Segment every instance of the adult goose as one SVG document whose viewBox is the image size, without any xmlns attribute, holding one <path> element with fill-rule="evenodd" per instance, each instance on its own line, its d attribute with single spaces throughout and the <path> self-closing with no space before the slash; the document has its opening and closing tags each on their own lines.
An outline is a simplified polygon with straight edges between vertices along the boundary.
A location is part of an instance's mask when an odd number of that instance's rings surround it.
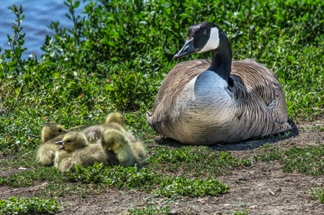
<svg viewBox="0 0 324 215">
<path fill-rule="evenodd" d="M 192 60 L 177 64 L 166 76 L 159 90 L 152 113 L 147 113 L 147 121 L 155 131 L 163 135 L 187 144 L 194 144 L 209 145 L 217 143 L 232 143 L 256 137 L 260 137 L 289 130 L 291 127 L 288 123 L 288 118 L 284 93 L 280 84 L 275 74 L 264 66 L 250 59 L 246 59 L 242 61 L 232 61 L 232 54 L 231 45 L 228 38 L 222 30 L 214 24 L 209 22 L 204 22 L 190 27 L 185 44 L 182 48 L 173 58 L 177 59 L 195 53 L 212 51 L 212 60 Z"/>
</svg>

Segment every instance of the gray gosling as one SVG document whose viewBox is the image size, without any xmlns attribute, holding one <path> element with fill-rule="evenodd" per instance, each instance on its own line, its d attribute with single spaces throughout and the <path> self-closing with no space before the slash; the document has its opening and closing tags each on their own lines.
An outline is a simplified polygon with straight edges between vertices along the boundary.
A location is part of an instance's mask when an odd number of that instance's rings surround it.
<svg viewBox="0 0 324 215">
<path fill-rule="evenodd" d="M 81 132 L 85 135 L 85 136 L 90 144 L 96 143 L 101 144 L 102 140 L 102 134 L 108 129 L 116 129 L 124 133 L 127 133 L 127 130 L 125 128 L 125 120 L 123 115 L 119 112 L 113 112 L 108 115 L 104 123 L 92 125 L 84 126 L 83 126 L 77 130 Z"/>
<path fill-rule="evenodd" d="M 114 156 L 111 156 L 111 153 L 104 150 L 101 144 L 89 144 L 85 136 L 82 132 L 69 132 L 64 136 L 63 140 L 55 142 L 60 146 L 56 153 L 54 161 L 54 166 L 64 173 L 74 169 L 75 165 L 90 166 L 97 162 L 103 163 L 105 165 L 111 165 L 115 164 Z"/>
<path fill-rule="evenodd" d="M 62 125 L 55 123 L 50 123 L 45 125 L 44 125 L 41 131 L 41 138 L 42 142 L 40 146 L 38 147 L 36 155 L 36 162 L 40 163 L 45 166 L 53 165 L 53 164 L 55 153 L 59 147 L 54 143 L 60 140 L 62 140 L 63 137 L 66 132 L 62 126 Z"/>
</svg>

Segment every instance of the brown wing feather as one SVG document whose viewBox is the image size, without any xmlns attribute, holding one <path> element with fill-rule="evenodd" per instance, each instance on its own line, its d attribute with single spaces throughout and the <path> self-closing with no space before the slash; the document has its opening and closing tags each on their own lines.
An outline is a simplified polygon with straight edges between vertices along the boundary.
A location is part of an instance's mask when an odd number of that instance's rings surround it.
<svg viewBox="0 0 324 215">
<path fill-rule="evenodd" d="M 172 104 L 187 83 L 196 76 L 207 69 L 212 61 L 206 60 L 193 60 L 189 61 L 186 61 L 178 63 L 175 67 L 173 67 L 163 81 L 160 88 L 155 102 L 154 109 L 155 109 L 157 105 L 165 100 L 168 100 L 168 104 L 170 99 Z M 171 96 L 166 96 L 164 95 L 173 95 Z"/>
<path fill-rule="evenodd" d="M 261 99 L 260 102 L 264 102 L 273 116 L 276 122 L 280 124 L 286 122 L 288 118 L 286 110 L 286 105 L 285 98 L 282 87 L 274 73 L 263 65 L 258 63 L 251 59 L 247 59 L 242 61 L 234 61 L 232 65 L 232 71 L 231 75 L 236 82 L 234 81 L 234 87 L 237 91 L 236 94 L 243 93 L 245 88 L 248 94 L 244 95 L 253 96 L 257 96 Z"/>
<path fill-rule="evenodd" d="M 152 113 L 148 113 L 149 122 L 152 126 L 155 122 L 160 121 L 169 120 L 169 113 L 170 107 L 174 107 L 178 96 L 188 82 L 196 76 L 207 69 L 212 61 L 206 60 L 193 60 L 189 61 L 179 62 L 176 66 L 172 68 L 163 81 L 160 88 L 156 99 L 154 105 Z"/>
</svg>

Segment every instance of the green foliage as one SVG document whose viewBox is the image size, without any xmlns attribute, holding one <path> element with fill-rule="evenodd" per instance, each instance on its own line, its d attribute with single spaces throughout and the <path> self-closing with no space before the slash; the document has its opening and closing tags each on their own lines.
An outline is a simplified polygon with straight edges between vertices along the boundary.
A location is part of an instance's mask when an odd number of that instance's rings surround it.
<svg viewBox="0 0 324 215">
<path fill-rule="evenodd" d="M 1 53 L 1 47 L 0 50 L 0 81 L 3 82 L 6 80 L 4 84 L 5 88 L 12 84 L 11 89 L 20 90 L 18 86 L 22 84 L 29 83 L 32 77 L 32 72 L 34 68 L 38 63 L 37 59 L 35 54 L 31 54 L 27 60 L 23 60 L 22 57 L 23 52 L 27 50 L 24 46 L 25 40 L 25 33 L 22 33 L 23 28 L 22 23 L 25 17 L 23 13 L 23 9 L 21 5 L 19 6 L 14 5 L 8 8 L 14 13 L 16 18 L 14 23 L 12 24 L 13 36 L 7 35 L 8 44 L 10 45 L 10 49 L 5 49 L 3 53 Z M 7 90 L 7 96 L 17 96 L 10 91 L 10 95 Z M 0 92 L 4 90 L 0 84 Z"/>
<path fill-rule="evenodd" d="M 105 89 L 107 94 L 115 104 L 116 109 L 123 110 L 137 110 L 141 107 L 150 105 L 154 102 L 151 98 L 152 92 L 155 92 L 156 86 L 159 86 L 160 82 L 157 83 L 156 80 L 154 83 L 146 84 L 147 80 L 151 79 L 152 75 L 141 73 L 143 72 L 136 72 L 128 69 L 126 70 L 121 70 L 116 74 L 112 74 L 106 81 L 107 83 Z M 141 100 L 137 99 L 141 97 Z"/>
<path fill-rule="evenodd" d="M 38 145 L 37 139 L 32 135 L 34 134 L 38 135 L 40 132 L 40 126 L 34 126 L 39 125 L 41 118 L 37 117 L 26 109 L 27 110 L 22 110 L 22 114 L 9 113 L 4 115 L 0 116 L 0 130 L 2 131 L 2 135 L 0 137 L 0 151 L 14 151 L 16 152 L 24 148 L 34 148 L 37 143 Z"/>
<path fill-rule="evenodd" d="M 57 170 L 53 167 L 50 168 L 46 167 L 39 167 L 33 170 L 26 170 L 19 173 L 8 176 L 0 176 L 0 185 L 6 185 L 14 187 L 24 187 L 36 185 L 35 184 L 36 181 L 54 181 L 56 182 L 63 181 L 62 177 L 60 175 Z"/>
<path fill-rule="evenodd" d="M 250 159 L 239 159 L 224 151 L 218 152 L 211 150 L 203 146 L 193 147 L 186 146 L 188 147 L 174 148 L 169 149 L 161 148 L 157 148 L 153 155 L 148 158 L 148 163 L 151 164 L 150 170 L 159 169 L 164 173 L 167 172 L 173 172 L 178 174 L 185 175 L 200 177 L 208 177 L 229 174 L 231 169 L 237 167 L 251 166 L 252 164 Z"/>
<path fill-rule="evenodd" d="M 67 16 L 74 25 L 71 29 L 62 28 L 59 22 L 53 21 L 49 26 L 55 35 L 46 39 L 42 48 L 44 53 L 39 63 L 34 57 L 24 61 L 19 59 L 23 50 L 24 34 L 21 34 L 21 21 L 24 17 L 22 8 L 12 7 L 17 17 L 13 29 L 15 37 L 7 39 L 15 46 L 1 54 L 0 75 L 1 81 L 0 92 L 2 105 L 11 108 L 21 105 L 60 109 L 71 103 L 78 103 L 89 110 L 104 108 L 129 111 L 148 110 L 152 107 L 157 91 L 164 76 L 176 62 L 172 60 L 172 56 L 183 45 L 188 27 L 202 21 L 211 21 L 216 23 L 228 34 L 233 46 L 234 59 L 255 58 L 275 72 L 283 85 L 286 95 L 290 117 L 311 120 L 324 114 L 323 75 L 322 71 L 323 51 L 323 24 L 322 19 L 323 3 L 306 1 L 250 1 L 249 3 L 240 1 L 225 2 L 219 1 L 187 1 L 177 2 L 165 0 L 151 1 L 89 1 L 84 8 L 84 17 L 76 14 L 75 9 L 80 6 L 80 1 L 67 0 L 65 3 L 69 10 Z M 11 71 L 22 71 L 21 75 L 13 77 Z M 198 57 L 209 57 L 206 55 Z"/>
<path fill-rule="evenodd" d="M 248 213 L 249 215 L 248 210 L 244 210 L 246 211 L 236 211 L 232 214 L 235 215 L 248 215 Z"/>
<path fill-rule="evenodd" d="M 182 196 L 196 197 L 208 195 L 215 196 L 225 193 L 229 190 L 228 186 L 219 182 L 218 180 L 212 179 L 203 180 L 198 178 L 199 179 L 189 179 L 182 177 L 167 177 L 165 180 L 161 181 L 160 185 L 160 189 L 158 189 L 154 192 L 160 195 L 170 197 L 179 195 Z"/>
<path fill-rule="evenodd" d="M 53 214 L 59 211 L 59 204 L 56 199 L 41 199 L 36 197 L 32 198 L 11 197 L 7 200 L 4 200 L 0 199 L 0 214 Z"/>
<path fill-rule="evenodd" d="M 324 188 L 311 188 L 311 192 L 313 197 L 316 199 L 317 199 L 322 203 L 324 203 Z"/>
<path fill-rule="evenodd" d="M 168 206 L 162 207 L 155 207 L 151 205 L 149 205 L 144 208 L 136 209 L 129 209 L 126 214 L 127 215 L 160 215 L 166 215 L 170 213 L 170 210 Z"/>
<path fill-rule="evenodd" d="M 286 150 L 283 150 L 273 146 L 267 145 L 263 146 L 263 151 L 258 155 L 254 157 L 257 160 L 270 162 L 274 160 L 278 160 L 282 163 L 284 172 L 298 172 L 307 175 L 324 175 L 324 144 L 320 144 L 317 146 L 309 146 L 305 148 L 292 147 Z"/>
<path fill-rule="evenodd" d="M 12 28 L 14 32 L 14 36 L 7 36 L 8 40 L 8 42 L 10 45 L 11 50 L 5 50 L 4 54 L 1 59 L 8 59 L 8 64 L 4 62 L 3 66 L 4 66 L 5 73 L 10 73 L 11 75 L 11 69 L 17 74 L 22 74 L 23 70 L 23 60 L 21 59 L 22 53 L 27 49 L 23 47 L 25 40 L 24 42 L 25 33 L 22 33 L 22 29 L 21 24 L 25 16 L 23 14 L 23 9 L 21 5 L 18 7 L 14 5 L 8 8 L 16 15 L 15 23 L 12 24 Z"/>
<path fill-rule="evenodd" d="M 68 172 L 67 175 L 68 179 L 74 181 L 78 181 L 86 183 L 96 183 L 101 182 L 109 186 L 118 188 L 137 189 L 151 191 L 159 195 L 168 197 L 177 196 L 188 196 L 192 197 L 199 196 L 212 195 L 212 196 L 225 193 L 229 190 L 228 186 L 214 179 L 209 179 L 205 180 L 201 179 L 190 179 L 183 177 L 161 176 L 145 168 L 139 169 L 132 167 L 125 168 L 120 166 L 110 167 L 103 166 L 103 164 L 97 164 L 93 166 L 87 167 L 78 166 L 74 172 Z"/>
<path fill-rule="evenodd" d="M 5 172 L 11 169 L 21 169 L 15 174 L 8 174 L 5 176 L 0 176 L 0 185 L 6 185 L 16 187 L 23 187 L 30 186 L 34 185 L 36 181 L 46 181 L 50 182 L 51 181 L 60 182 L 63 180 L 59 172 L 53 167 L 46 167 L 42 166 L 35 161 L 36 154 L 34 149 L 26 149 L 15 153 L 14 155 L 8 155 L 8 159 L 0 159 L 0 169 Z M 8 169 L 6 168 L 11 167 Z"/>
</svg>

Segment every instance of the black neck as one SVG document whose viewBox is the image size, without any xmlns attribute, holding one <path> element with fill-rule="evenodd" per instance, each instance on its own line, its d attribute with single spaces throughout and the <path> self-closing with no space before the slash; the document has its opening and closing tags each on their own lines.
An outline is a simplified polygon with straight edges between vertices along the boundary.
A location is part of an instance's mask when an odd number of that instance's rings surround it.
<svg viewBox="0 0 324 215">
<path fill-rule="evenodd" d="M 229 78 L 231 71 L 232 58 L 232 54 L 231 45 L 228 39 L 225 34 L 220 34 L 221 38 L 220 39 L 222 42 L 218 48 L 212 51 L 212 62 L 209 68 L 209 70 L 213 71 L 216 73 L 226 81 L 229 82 Z"/>
</svg>

